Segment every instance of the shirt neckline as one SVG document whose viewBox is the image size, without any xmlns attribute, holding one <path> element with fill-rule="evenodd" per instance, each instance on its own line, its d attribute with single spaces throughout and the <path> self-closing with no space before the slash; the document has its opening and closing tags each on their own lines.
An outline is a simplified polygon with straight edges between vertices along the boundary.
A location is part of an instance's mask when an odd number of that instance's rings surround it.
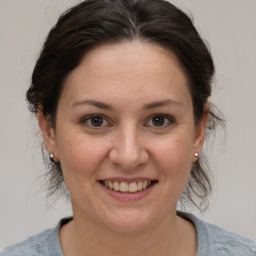
<svg viewBox="0 0 256 256">
<path fill-rule="evenodd" d="M 197 238 L 197 251 L 196 256 L 199 256 L 210 255 L 209 244 L 209 235 L 206 227 L 204 222 L 200 220 L 192 214 L 179 211 L 177 211 L 177 216 L 178 216 L 186 220 L 191 222 L 194 226 L 196 230 Z M 64 256 L 64 255 L 61 248 L 59 236 L 59 231 L 61 227 L 73 219 L 73 217 L 68 217 L 61 219 L 58 224 L 55 228 L 53 232 L 52 236 L 49 237 L 49 251 L 53 252 L 52 251 L 53 248 L 56 253 L 56 255 L 60 256 Z"/>
</svg>

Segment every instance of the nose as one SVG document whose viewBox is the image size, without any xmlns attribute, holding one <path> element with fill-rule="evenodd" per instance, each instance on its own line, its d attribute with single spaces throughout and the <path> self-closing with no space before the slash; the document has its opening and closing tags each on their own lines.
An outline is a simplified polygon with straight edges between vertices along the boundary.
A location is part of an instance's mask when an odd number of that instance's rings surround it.
<svg viewBox="0 0 256 256">
<path fill-rule="evenodd" d="M 130 128 L 126 127 L 125 129 L 120 129 L 117 133 L 114 138 L 112 147 L 109 154 L 109 158 L 111 162 L 119 165 L 125 170 L 131 170 L 135 169 L 139 165 L 147 163 L 149 159 L 149 155 L 145 147 L 144 142 L 142 137 L 136 129 L 131 127 Z"/>
</svg>

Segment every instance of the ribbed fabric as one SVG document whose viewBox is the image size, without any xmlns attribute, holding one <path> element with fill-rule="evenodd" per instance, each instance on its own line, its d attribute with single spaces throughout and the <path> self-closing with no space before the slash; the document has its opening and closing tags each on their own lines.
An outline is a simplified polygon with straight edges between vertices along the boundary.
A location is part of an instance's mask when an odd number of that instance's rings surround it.
<svg viewBox="0 0 256 256">
<path fill-rule="evenodd" d="M 194 215 L 186 213 L 178 212 L 178 215 L 190 221 L 195 225 L 197 233 L 197 252 L 196 256 L 256 256 L 256 243 L 250 240 L 233 233 L 224 230 L 214 225 L 205 223 L 194 216 Z M 0 254 L 0 256 L 64 256 L 61 249 L 58 233 L 61 226 L 71 218 L 61 219 L 56 228 L 47 230 L 41 233 L 31 237 L 26 240 L 5 249 Z"/>
<path fill-rule="evenodd" d="M 56 228 L 43 231 L 43 232 L 31 237 L 24 241 L 16 244 L 3 250 L 0 254 L 0 256 L 63 256 L 62 250 L 61 250 L 59 238 L 58 233 L 59 230 L 61 225 L 66 221 L 66 219 L 62 219 L 58 224 Z"/>
<path fill-rule="evenodd" d="M 190 221 L 194 224 L 196 228 L 198 241 L 197 248 L 197 252 L 196 256 L 256 256 L 256 243 L 248 239 L 236 234 L 227 231 L 217 226 L 210 224 L 204 222 L 195 217 L 194 215 L 186 213 L 178 212 L 178 215 Z"/>
</svg>

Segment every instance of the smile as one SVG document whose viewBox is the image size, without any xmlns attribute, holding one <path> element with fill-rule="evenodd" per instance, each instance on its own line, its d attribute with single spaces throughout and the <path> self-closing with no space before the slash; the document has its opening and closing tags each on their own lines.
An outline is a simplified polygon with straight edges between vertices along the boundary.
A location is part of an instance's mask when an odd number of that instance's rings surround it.
<svg viewBox="0 0 256 256">
<path fill-rule="evenodd" d="M 135 182 L 135 181 L 129 183 L 124 181 L 113 181 L 103 180 L 105 181 L 100 181 L 104 186 L 112 190 L 120 192 L 129 193 L 135 193 L 141 191 L 141 190 L 145 190 L 158 181 L 153 180 L 151 181 L 147 181 L 147 180 Z"/>
</svg>

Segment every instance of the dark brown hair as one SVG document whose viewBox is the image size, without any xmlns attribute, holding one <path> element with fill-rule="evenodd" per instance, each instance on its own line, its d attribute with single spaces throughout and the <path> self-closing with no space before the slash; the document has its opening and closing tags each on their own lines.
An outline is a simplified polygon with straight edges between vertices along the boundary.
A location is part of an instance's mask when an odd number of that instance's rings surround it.
<svg viewBox="0 0 256 256">
<path fill-rule="evenodd" d="M 79 65 L 84 55 L 93 47 L 103 44 L 114 44 L 124 41 L 140 40 L 157 44 L 173 52 L 179 61 L 188 79 L 188 84 L 192 98 L 194 116 L 196 124 L 200 121 L 205 111 L 205 106 L 211 93 L 214 73 L 214 64 L 209 49 L 195 28 L 190 18 L 182 11 L 167 1 L 161 0 L 86 0 L 73 7 L 60 16 L 56 24 L 49 33 L 36 64 L 33 72 L 31 85 L 27 92 L 27 97 L 30 111 L 36 114 L 39 107 L 43 109 L 43 114 L 52 121 L 53 126 L 55 126 L 55 118 L 59 99 L 65 79 L 72 70 Z M 187 199 L 200 208 L 207 201 L 207 197 L 212 188 L 206 165 L 206 160 L 202 154 L 192 167 L 190 178 L 182 198 Z M 61 187 L 63 180 L 61 169 L 52 164 L 50 172 L 50 188 L 52 192 Z M 213 106 L 210 105 L 209 114 L 210 118 L 208 126 L 207 133 L 215 130 L 215 126 L 219 123 L 223 124 L 223 120 L 218 112 L 213 113 Z"/>
</svg>

